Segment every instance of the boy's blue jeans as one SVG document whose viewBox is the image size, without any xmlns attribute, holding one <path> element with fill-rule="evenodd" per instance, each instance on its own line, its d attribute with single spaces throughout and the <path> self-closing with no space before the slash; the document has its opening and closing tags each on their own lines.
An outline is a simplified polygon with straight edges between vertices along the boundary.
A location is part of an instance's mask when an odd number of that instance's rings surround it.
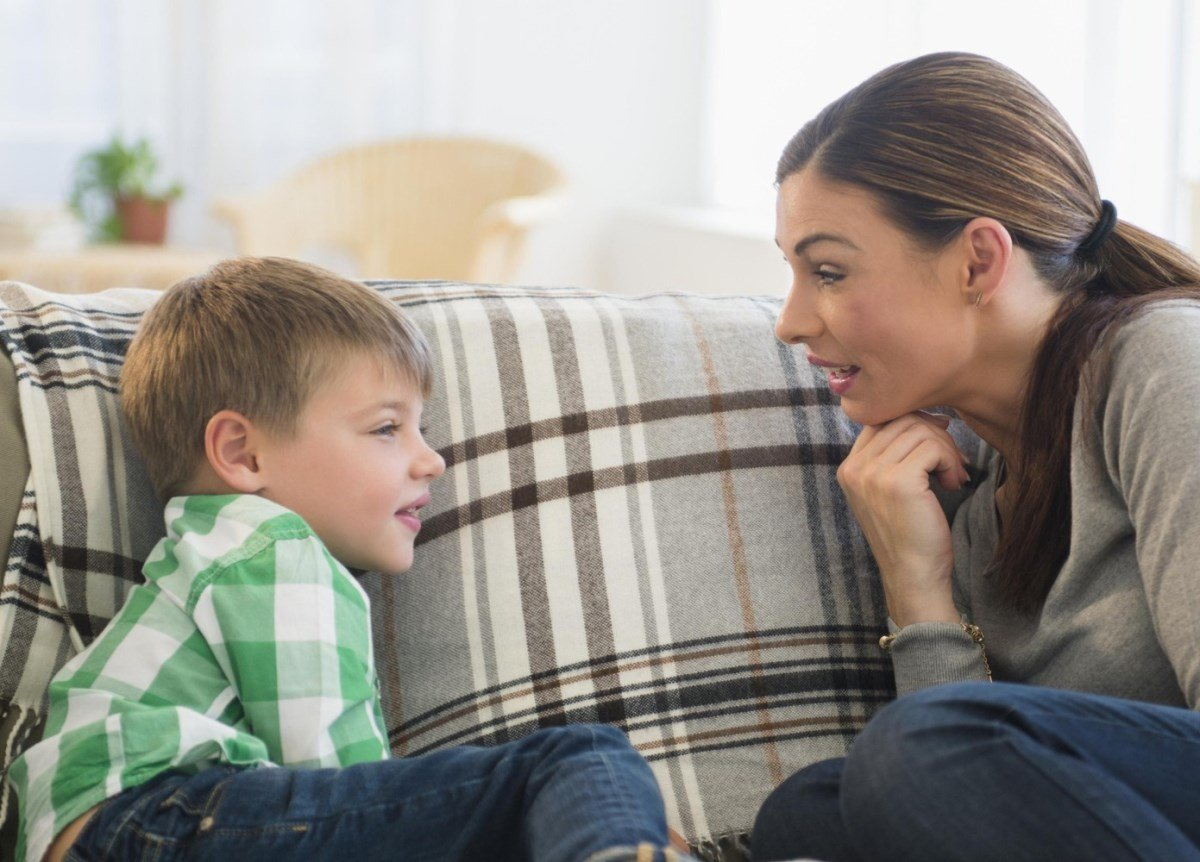
<svg viewBox="0 0 1200 862">
<path fill-rule="evenodd" d="M 847 758 L 814 764 L 782 783 L 760 809 L 752 839 L 755 861 L 810 856 L 833 862 L 852 860 L 1103 860 L 1200 860 L 1200 713 L 1172 707 L 1031 686 L 997 683 L 963 683 L 934 687 L 898 698 L 874 717 L 853 744 Z"/>
<path fill-rule="evenodd" d="M 327 860 L 362 862 L 369 860 L 543 860 L 564 861 L 680 858 L 669 849 L 662 801 L 653 774 L 622 733 L 605 725 L 576 725 L 540 731 L 524 739 L 492 748 L 462 747 L 422 756 L 319 770 L 214 766 L 192 776 L 172 771 L 110 799 L 89 822 L 67 856 L 67 860 Z M 622 846 L 627 852 L 601 853 Z"/>
</svg>

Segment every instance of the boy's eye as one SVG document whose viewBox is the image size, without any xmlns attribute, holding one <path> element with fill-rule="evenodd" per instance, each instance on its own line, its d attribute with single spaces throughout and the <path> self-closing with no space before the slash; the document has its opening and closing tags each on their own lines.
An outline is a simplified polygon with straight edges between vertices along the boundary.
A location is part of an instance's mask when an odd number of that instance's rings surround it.
<svg viewBox="0 0 1200 862">
<path fill-rule="evenodd" d="M 399 426 L 394 423 L 388 423 L 374 430 L 372 433 L 381 436 L 390 437 L 394 436 L 399 427 Z"/>
</svg>

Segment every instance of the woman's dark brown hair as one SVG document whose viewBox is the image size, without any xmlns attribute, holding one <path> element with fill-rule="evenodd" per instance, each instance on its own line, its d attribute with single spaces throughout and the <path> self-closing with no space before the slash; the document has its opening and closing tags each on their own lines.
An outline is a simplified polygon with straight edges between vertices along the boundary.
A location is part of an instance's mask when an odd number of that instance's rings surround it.
<svg viewBox="0 0 1200 862">
<path fill-rule="evenodd" d="M 1070 542 L 1070 456 L 1074 405 L 1086 367 L 1085 395 L 1102 389 L 1109 336 L 1152 302 L 1175 298 L 1200 298 L 1200 265 L 1167 241 L 1118 219 L 1114 231 L 1095 248 L 1079 248 L 1102 217 L 1102 201 L 1084 149 L 1058 112 L 1036 88 L 1009 68 L 980 55 L 945 53 L 924 56 L 883 70 L 825 108 L 790 140 L 779 160 L 776 183 L 809 166 L 827 178 L 871 191 L 889 219 L 926 250 L 942 249 L 974 217 L 998 219 L 1029 257 L 1039 276 L 1064 297 L 1036 357 L 1023 399 L 1018 452 L 1009 453 L 1009 481 L 1014 483 L 1014 506 L 996 551 L 992 567 L 1002 592 L 1014 606 L 1030 611 L 1040 608 L 1067 556 Z M 1086 423 L 1096 405 L 1089 401 L 1081 419 Z M 1099 350 L 1100 361 L 1087 362 Z"/>
</svg>

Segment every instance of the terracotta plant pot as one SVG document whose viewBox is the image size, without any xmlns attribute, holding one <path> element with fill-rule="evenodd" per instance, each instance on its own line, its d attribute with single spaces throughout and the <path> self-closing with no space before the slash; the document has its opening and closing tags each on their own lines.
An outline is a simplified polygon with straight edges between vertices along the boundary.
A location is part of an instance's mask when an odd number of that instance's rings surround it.
<svg viewBox="0 0 1200 862">
<path fill-rule="evenodd" d="M 164 241 L 167 229 L 169 202 L 140 196 L 118 197 L 115 202 L 117 214 L 122 226 L 121 237 L 123 242 L 154 244 L 161 245 Z"/>
</svg>

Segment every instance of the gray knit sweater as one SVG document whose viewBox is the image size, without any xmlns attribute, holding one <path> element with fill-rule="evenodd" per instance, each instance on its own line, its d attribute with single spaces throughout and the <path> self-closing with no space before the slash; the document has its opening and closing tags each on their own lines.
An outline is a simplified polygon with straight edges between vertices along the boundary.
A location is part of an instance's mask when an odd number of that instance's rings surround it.
<svg viewBox="0 0 1200 862">
<path fill-rule="evenodd" d="M 1159 304 L 1120 331 L 1115 341 L 1111 378 L 1086 435 L 1081 432 L 1081 412 L 1077 402 L 1071 458 L 1072 509 L 1070 553 L 1040 613 L 1023 616 L 1001 606 L 986 572 L 999 536 L 994 500 L 997 459 L 993 458 L 988 477 L 954 515 L 955 600 L 965 619 L 981 627 L 994 678 L 1200 709 L 1200 304 L 1172 302 Z M 900 630 L 891 650 L 900 694 L 943 682 L 986 678 L 980 649 L 957 624 L 923 622 Z"/>
</svg>

